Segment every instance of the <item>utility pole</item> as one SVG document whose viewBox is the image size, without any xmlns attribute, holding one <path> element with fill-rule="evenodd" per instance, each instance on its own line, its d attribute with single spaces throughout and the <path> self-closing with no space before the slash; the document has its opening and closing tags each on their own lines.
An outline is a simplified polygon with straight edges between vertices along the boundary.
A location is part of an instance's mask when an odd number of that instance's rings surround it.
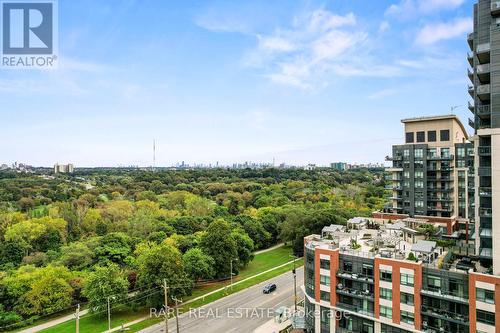
<svg viewBox="0 0 500 333">
<path fill-rule="evenodd" d="M 165 332 L 168 333 L 168 289 L 166 279 L 163 279 L 164 297 L 165 316 Z"/>
<path fill-rule="evenodd" d="M 110 297 L 107 297 L 107 302 L 108 318 L 108 330 L 111 330 L 111 314 L 110 301 Z"/>
<path fill-rule="evenodd" d="M 237 257 L 236 259 L 230 259 L 230 282 L 231 292 L 233 289 L 233 261 L 238 261 Z"/>
<path fill-rule="evenodd" d="M 233 269 L 232 265 L 233 259 L 230 259 L 230 280 L 231 292 L 233 288 Z"/>
<path fill-rule="evenodd" d="M 80 309 L 80 304 L 78 304 L 77 307 L 75 317 L 76 315 L 76 333 L 79 333 L 79 325 L 80 313 L 79 315 Z"/>
<path fill-rule="evenodd" d="M 176 325 L 176 333 L 178 333 L 180 332 L 179 328 L 179 324 L 178 309 L 178 302 L 181 302 L 182 304 L 182 300 L 178 300 L 177 298 L 173 297 L 173 298 L 175 302 L 175 311 Z"/>
</svg>

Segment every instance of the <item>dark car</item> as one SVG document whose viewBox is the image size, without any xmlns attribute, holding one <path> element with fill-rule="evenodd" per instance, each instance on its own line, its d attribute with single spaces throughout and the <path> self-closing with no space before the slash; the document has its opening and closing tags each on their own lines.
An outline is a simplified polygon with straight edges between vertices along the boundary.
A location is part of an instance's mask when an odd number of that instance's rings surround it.
<svg viewBox="0 0 500 333">
<path fill-rule="evenodd" d="M 267 294 L 271 293 L 277 289 L 277 288 L 276 284 L 272 283 L 267 285 L 266 285 L 263 290 L 264 295 L 265 294 Z"/>
</svg>

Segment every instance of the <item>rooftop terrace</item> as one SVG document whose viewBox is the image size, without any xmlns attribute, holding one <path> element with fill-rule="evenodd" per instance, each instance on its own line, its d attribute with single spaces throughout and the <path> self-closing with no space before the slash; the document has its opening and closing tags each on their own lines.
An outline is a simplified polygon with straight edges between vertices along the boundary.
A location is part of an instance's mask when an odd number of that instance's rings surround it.
<svg viewBox="0 0 500 333">
<path fill-rule="evenodd" d="M 426 267 L 450 270 L 464 273 L 471 269 L 481 270 L 475 262 L 465 262 L 456 256 L 447 248 L 439 246 L 437 241 L 428 240 L 429 236 L 425 229 L 426 221 L 408 218 L 391 223 L 381 219 L 367 218 L 360 224 L 360 218 L 356 218 L 356 223 L 348 223 L 347 226 L 341 225 L 331 225 L 323 228 L 321 235 L 313 235 L 306 237 L 306 247 L 328 249 L 333 250 L 337 249 L 343 254 L 373 258 L 377 257 L 411 261 L 421 263 Z M 356 226 L 363 226 L 357 230 Z"/>
</svg>

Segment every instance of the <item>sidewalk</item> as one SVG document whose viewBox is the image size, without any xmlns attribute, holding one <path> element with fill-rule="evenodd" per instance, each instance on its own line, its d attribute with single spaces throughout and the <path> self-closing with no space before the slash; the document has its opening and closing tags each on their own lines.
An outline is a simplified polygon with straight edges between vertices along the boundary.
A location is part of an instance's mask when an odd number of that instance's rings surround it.
<svg viewBox="0 0 500 333">
<path fill-rule="evenodd" d="M 72 314 L 52 320 L 45 323 L 41 324 L 25 329 L 18 332 L 16 333 L 34 333 L 51 327 L 62 323 L 70 320 L 74 320 L 75 318 L 75 314 Z M 88 313 L 88 309 L 86 309 L 80 311 L 80 317 Z"/>
</svg>

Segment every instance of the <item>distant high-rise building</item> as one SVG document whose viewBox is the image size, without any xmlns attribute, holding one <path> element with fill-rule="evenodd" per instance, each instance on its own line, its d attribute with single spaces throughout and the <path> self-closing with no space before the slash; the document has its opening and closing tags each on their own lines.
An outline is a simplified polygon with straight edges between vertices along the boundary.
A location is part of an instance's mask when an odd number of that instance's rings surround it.
<svg viewBox="0 0 500 333">
<path fill-rule="evenodd" d="M 332 169 L 340 171 L 343 171 L 347 169 L 347 163 L 341 162 L 334 162 L 336 163 L 331 163 L 330 166 Z"/>
<path fill-rule="evenodd" d="M 74 168 L 73 164 L 60 164 L 56 163 L 54 166 L 54 173 L 72 173 L 74 172 Z"/>
</svg>

